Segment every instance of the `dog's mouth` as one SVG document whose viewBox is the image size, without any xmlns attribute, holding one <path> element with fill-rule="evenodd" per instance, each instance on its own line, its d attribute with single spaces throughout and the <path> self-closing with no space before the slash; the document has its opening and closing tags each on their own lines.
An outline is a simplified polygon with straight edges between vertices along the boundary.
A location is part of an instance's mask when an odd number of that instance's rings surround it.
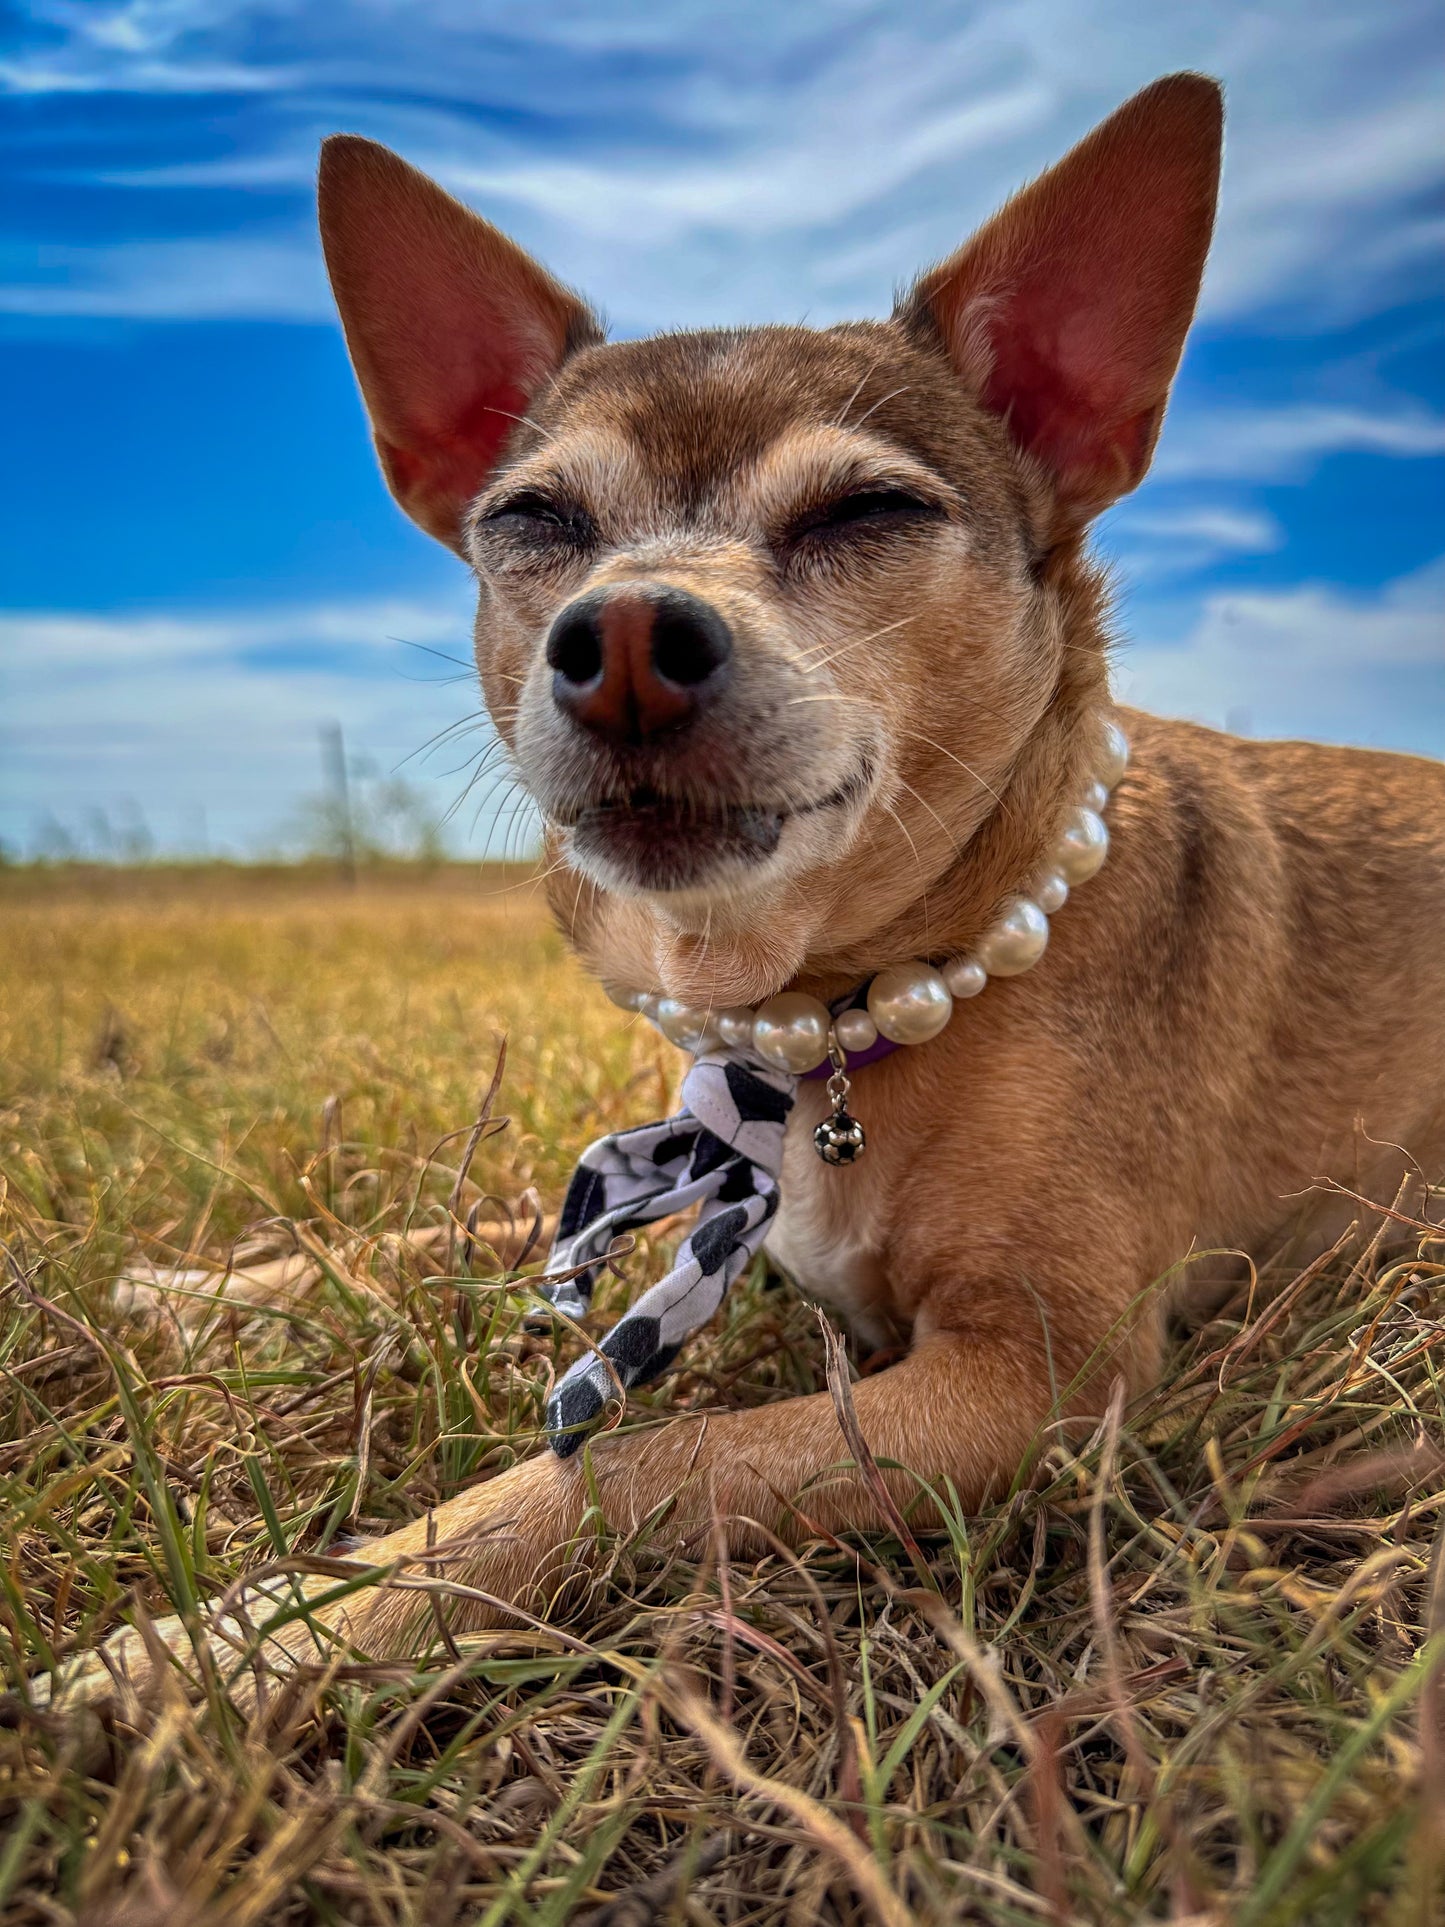
<svg viewBox="0 0 1445 1927">
<path fill-rule="evenodd" d="M 622 795 L 605 797 L 553 818 L 568 833 L 571 854 L 576 861 L 613 882 L 648 891 L 690 889 L 715 877 L 723 869 L 759 867 L 777 852 L 788 822 L 854 804 L 867 790 L 872 774 L 865 762 L 842 784 L 822 797 L 799 804 L 731 803 L 673 796 L 642 784 Z"/>
</svg>

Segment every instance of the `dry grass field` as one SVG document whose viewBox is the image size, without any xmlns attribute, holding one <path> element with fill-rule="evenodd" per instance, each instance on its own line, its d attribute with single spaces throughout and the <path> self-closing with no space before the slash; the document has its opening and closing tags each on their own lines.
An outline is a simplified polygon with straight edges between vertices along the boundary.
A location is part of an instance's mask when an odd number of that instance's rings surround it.
<svg viewBox="0 0 1445 1927">
<path fill-rule="evenodd" d="M 580 980 L 526 885 L 505 874 L 386 872 L 348 891 L 322 873 L 220 871 L 0 875 L 0 1658 L 0 1917 L 8 1927 L 249 1927 L 253 1923 L 554 1927 L 558 1923 L 1204 1923 L 1429 1926 L 1439 1912 L 1445 1743 L 1440 1237 L 1383 1251 L 1376 1214 L 1327 1262 L 1300 1274 L 1283 1260 L 1204 1328 L 1179 1332 L 1170 1386 L 1112 1431 L 1046 1435 L 1015 1491 L 911 1553 L 887 1539 L 726 1566 L 671 1563 L 646 1539 L 608 1545 L 590 1598 L 560 1601 L 558 1629 L 446 1639 L 405 1667 L 336 1662 L 250 1720 L 179 1680 L 103 1727 L 62 1722 L 33 1703 L 26 1683 L 126 1620 L 190 1612 L 259 1564 L 296 1570 L 535 1451 L 544 1395 L 566 1346 L 524 1335 L 515 1245 L 468 1241 L 450 1216 L 498 1225 L 556 1205 L 574 1152 L 601 1130 L 659 1114 L 676 1059 Z M 627 1419 L 776 1399 L 825 1382 L 815 1313 L 761 1266 L 661 1384 L 634 1399 Z M 504 1035 L 508 1056 L 493 1128 L 462 1173 L 467 1136 Z M 601 1297 L 613 1310 L 656 1271 L 645 1239 Z"/>
</svg>

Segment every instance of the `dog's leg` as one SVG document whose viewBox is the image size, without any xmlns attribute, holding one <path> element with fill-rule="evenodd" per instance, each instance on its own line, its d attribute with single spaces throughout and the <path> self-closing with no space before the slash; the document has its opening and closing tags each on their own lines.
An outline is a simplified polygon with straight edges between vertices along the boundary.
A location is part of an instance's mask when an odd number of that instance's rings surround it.
<svg viewBox="0 0 1445 1927">
<path fill-rule="evenodd" d="M 596 1544 L 594 1494 L 607 1528 L 626 1535 L 654 1520 L 658 1540 L 685 1552 L 704 1546 L 717 1519 L 735 1551 L 762 1543 L 761 1527 L 793 1542 L 808 1537 L 812 1522 L 835 1531 L 886 1527 L 878 1494 L 856 1470 L 830 1393 L 740 1412 L 673 1421 L 658 1429 L 596 1440 L 588 1453 L 561 1460 L 547 1452 L 461 1494 L 422 1519 L 353 1551 L 353 1560 L 389 1572 L 386 1580 L 313 1613 L 323 1637 L 296 1619 L 258 1642 L 266 1670 L 287 1672 L 294 1661 L 324 1661 L 329 1632 L 344 1646 L 373 1659 L 408 1658 L 436 1638 L 438 1606 L 454 1634 L 519 1623 L 518 1615 L 544 1615 L 567 1579 L 589 1565 Z M 934 1332 L 896 1366 L 852 1388 L 858 1424 L 876 1460 L 896 1460 L 931 1483 L 951 1481 L 965 1510 L 1011 1479 L 1051 1409 L 1049 1361 L 1043 1343 L 994 1331 L 987 1336 Z M 266 1593 L 245 1595 L 225 1623 L 263 1628 L 289 1594 L 273 1580 Z M 109 1644 L 110 1658 L 141 1684 L 151 1665 L 140 1635 L 128 1632 Z M 84 1699 L 108 1696 L 108 1679 L 91 1660 L 63 1690 Z M 917 1481 L 896 1472 L 885 1474 L 900 1506 L 918 1497 Z M 189 1642 L 178 1621 L 157 1628 L 184 1661 Z M 237 1667 L 233 1649 L 213 1640 L 223 1674 Z M 313 1599 L 337 1583 L 312 1577 L 303 1583 Z M 247 1701 L 254 1689 L 243 1671 L 232 1690 Z"/>
</svg>

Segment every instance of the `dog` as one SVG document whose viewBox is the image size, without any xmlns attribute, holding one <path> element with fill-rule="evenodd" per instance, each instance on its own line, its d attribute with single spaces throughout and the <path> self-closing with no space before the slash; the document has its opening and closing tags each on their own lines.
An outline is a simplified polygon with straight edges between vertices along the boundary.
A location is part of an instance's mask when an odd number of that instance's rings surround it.
<svg viewBox="0 0 1445 1927">
<path fill-rule="evenodd" d="M 1323 1172 L 1386 1201 L 1410 1170 L 1440 1175 L 1445 1129 L 1445 769 L 1420 758 L 1235 738 L 1112 705 L 1108 585 L 1087 547 L 1091 521 L 1145 477 L 1198 296 L 1216 205 L 1223 128 L 1220 87 L 1185 72 L 1133 97 L 874 323 L 720 329 L 608 344 L 591 310 L 509 240 L 387 149 L 351 135 L 324 144 L 318 197 L 325 257 L 385 478 L 402 509 L 475 572 L 477 664 L 490 713 L 545 821 L 550 904 L 587 967 L 610 986 L 703 1013 L 754 1008 L 787 989 L 830 1009 L 890 966 L 967 958 L 1038 877 L 1121 727 L 1133 752 L 1108 804 L 1108 861 L 1056 909 L 1045 954 L 957 1004 L 937 1034 L 854 1073 L 868 1156 L 843 1169 L 813 1154 L 831 1102 L 820 1079 L 797 1086 L 769 1245 L 802 1286 L 874 1344 L 907 1351 L 851 1390 L 866 1447 L 976 1508 L 1014 1479 L 1044 1426 L 1160 1382 L 1170 1274 L 1195 1250 L 1267 1253 L 1297 1231 L 1329 1238 L 1342 1201 L 1310 1189 Z M 463 1632 L 546 1611 L 562 1573 L 586 1563 L 589 1507 L 623 1533 L 651 1521 L 673 1547 L 750 1546 L 887 1525 L 879 1483 L 860 1474 L 829 1394 L 595 1437 L 585 1454 L 541 1453 L 352 1555 L 401 1575 L 422 1565 L 458 1583 L 450 1624 Z M 406 1657 L 435 1637 L 431 1596 L 396 1582 L 358 1593 L 317 1615 L 364 1655 Z M 315 1648 L 294 1621 L 261 1645 L 274 1665 Z M 111 1657 L 141 1672 L 151 1650 L 127 1634 Z M 886 1472 L 899 1500 L 918 1498 L 916 1481 Z"/>
</svg>

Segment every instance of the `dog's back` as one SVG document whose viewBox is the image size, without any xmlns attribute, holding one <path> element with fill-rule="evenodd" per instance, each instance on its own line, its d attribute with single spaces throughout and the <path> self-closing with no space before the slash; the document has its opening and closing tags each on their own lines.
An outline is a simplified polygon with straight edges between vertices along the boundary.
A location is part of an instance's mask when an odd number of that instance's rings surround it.
<svg viewBox="0 0 1445 1927">
<path fill-rule="evenodd" d="M 1318 1180 L 1336 1179 L 1378 1200 L 1410 1163 L 1436 1176 L 1445 1165 L 1445 766 L 1424 759 L 1290 741 L 1256 742 L 1136 714 L 1129 719 L 1140 753 L 1111 810 L 1116 857 L 1127 867 L 1136 843 L 1143 868 L 1141 912 L 1154 926 L 1136 954 L 1132 983 L 1118 986 L 1126 1008 L 1151 1032 L 1145 1046 L 1177 1066 L 1168 1083 L 1168 1127 L 1177 1140 L 1190 1131 L 1194 1150 L 1179 1142 L 1181 1174 L 1199 1169 L 1193 1236 L 1203 1242 L 1243 1244 L 1261 1256 L 1287 1227 L 1309 1218 L 1324 1236 L 1354 1204 L 1330 1208 L 1327 1193 L 1300 1194 Z"/>
</svg>

